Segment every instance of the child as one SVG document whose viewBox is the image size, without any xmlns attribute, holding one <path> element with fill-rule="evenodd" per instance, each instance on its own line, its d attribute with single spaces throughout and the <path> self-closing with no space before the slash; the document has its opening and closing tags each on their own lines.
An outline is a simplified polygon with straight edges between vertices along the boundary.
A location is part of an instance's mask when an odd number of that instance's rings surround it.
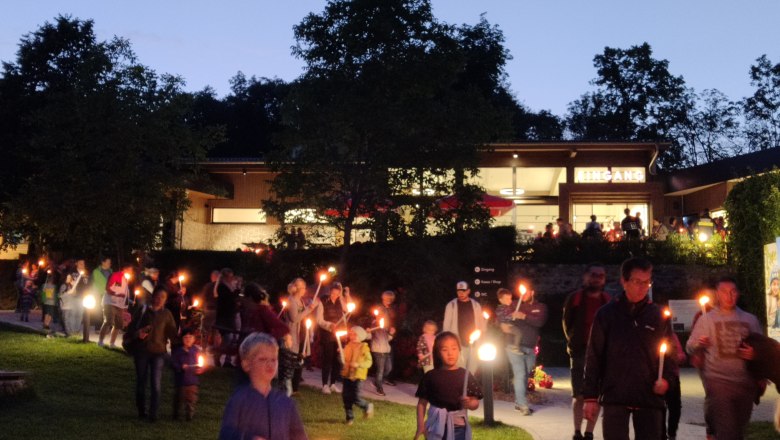
<svg viewBox="0 0 780 440">
<path fill-rule="evenodd" d="M 195 407 L 198 395 L 198 386 L 199 382 L 198 375 L 202 373 L 202 366 L 198 366 L 198 359 L 200 352 L 198 348 L 194 346 L 195 336 L 192 330 L 185 328 L 182 332 L 182 345 L 175 348 L 172 354 L 171 361 L 174 372 L 174 383 L 175 389 L 173 403 L 173 419 L 178 420 L 180 409 L 183 403 L 186 421 L 191 421 L 194 415 Z"/>
<path fill-rule="evenodd" d="M 471 430 L 468 420 L 467 410 L 476 410 L 479 406 L 479 401 L 482 397 L 482 392 L 475 378 L 463 368 L 456 367 L 460 354 L 460 343 L 458 338 L 453 332 L 443 332 L 436 336 L 433 347 L 434 369 L 423 376 L 415 396 L 419 398 L 417 406 L 417 431 L 413 439 L 417 440 L 423 434 L 429 439 L 440 439 L 471 440 Z M 467 392 L 463 396 L 463 383 L 468 376 L 468 383 Z M 427 407 L 427 421 L 425 416 Z"/>
<path fill-rule="evenodd" d="M 24 282 L 24 286 L 21 293 L 20 304 L 20 321 L 29 322 L 29 312 L 33 307 L 35 303 L 35 292 L 33 282 L 30 278 Z"/>
<path fill-rule="evenodd" d="M 262 438 L 270 440 L 278 439 L 299 440 L 308 440 L 295 402 L 282 391 L 272 388 L 272 380 L 277 375 L 278 359 L 278 344 L 272 336 L 264 333 L 255 332 L 246 337 L 239 347 L 242 369 L 248 374 L 250 383 L 239 387 L 233 394 L 226 405 L 219 436 L 219 440 L 232 440 Z"/>
<path fill-rule="evenodd" d="M 418 364 L 423 370 L 424 374 L 432 370 L 433 368 L 433 361 L 432 357 L 435 335 L 438 329 L 436 322 L 429 320 L 423 324 L 423 333 L 418 340 L 417 347 Z"/>
<path fill-rule="evenodd" d="M 356 405 L 364 410 L 364 416 L 368 418 L 372 417 L 374 412 L 374 406 L 361 398 L 360 393 L 361 382 L 366 379 L 368 370 L 372 364 L 372 357 L 368 344 L 364 342 L 368 335 L 366 331 L 360 326 L 353 326 L 348 333 L 349 341 L 344 347 L 344 365 L 341 372 L 343 379 L 343 392 L 342 396 L 344 407 L 346 414 L 346 425 L 352 425 L 354 418 L 352 407 Z"/>
<path fill-rule="evenodd" d="M 508 339 L 507 348 L 514 353 L 520 353 L 520 345 L 522 338 L 522 332 L 518 327 L 514 325 L 514 321 L 512 315 L 514 311 L 512 307 L 512 292 L 505 288 L 500 288 L 497 293 L 498 299 L 500 303 L 496 309 L 496 315 L 502 331 L 506 334 Z"/>
</svg>

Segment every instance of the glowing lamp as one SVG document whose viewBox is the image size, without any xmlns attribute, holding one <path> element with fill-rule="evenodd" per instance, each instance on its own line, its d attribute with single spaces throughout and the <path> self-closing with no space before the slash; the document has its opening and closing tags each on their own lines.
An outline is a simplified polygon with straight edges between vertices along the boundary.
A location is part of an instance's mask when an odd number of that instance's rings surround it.
<svg viewBox="0 0 780 440">
<path fill-rule="evenodd" d="M 83 299 L 82 303 L 84 308 L 91 310 L 95 308 L 96 304 L 96 300 L 93 294 L 87 294 Z"/>
<path fill-rule="evenodd" d="M 702 232 L 698 234 L 698 237 L 699 241 L 703 243 L 707 241 L 709 238 L 708 234 Z"/>
<path fill-rule="evenodd" d="M 478 358 L 482 361 L 495 361 L 497 354 L 497 349 L 495 345 L 490 343 L 485 343 L 480 346 L 478 350 Z"/>
</svg>

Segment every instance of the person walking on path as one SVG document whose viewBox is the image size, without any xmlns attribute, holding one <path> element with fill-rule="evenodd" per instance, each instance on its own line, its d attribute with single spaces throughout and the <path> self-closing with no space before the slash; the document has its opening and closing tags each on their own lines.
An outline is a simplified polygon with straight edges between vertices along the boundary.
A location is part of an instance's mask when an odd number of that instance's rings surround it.
<svg viewBox="0 0 780 440">
<path fill-rule="evenodd" d="M 662 435 L 662 416 L 665 403 L 663 397 L 668 388 L 668 379 L 672 373 L 670 364 L 672 360 L 666 357 L 661 368 L 662 378 L 657 378 L 660 359 L 660 349 L 662 342 L 669 340 L 668 328 L 659 308 L 648 299 L 648 292 L 652 284 L 653 266 L 647 259 L 635 257 L 624 261 L 621 267 L 621 282 L 624 292 L 597 311 L 591 330 L 586 355 L 583 395 L 585 400 L 584 417 L 591 421 L 596 420 L 600 405 L 603 407 L 602 429 L 605 440 L 629 440 L 629 421 L 633 420 L 635 440 L 660 440 Z"/>
<path fill-rule="evenodd" d="M 575 433 L 572 439 L 577 440 L 592 440 L 596 420 L 586 420 L 584 436 L 582 432 L 583 410 L 584 403 L 583 394 L 583 387 L 585 360 L 588 338 L 597 310 L 610 301 L 610 297 L 603 291 L 606 283 L 606 272 L 604 266 L 599 263 L 591 263 L 585 268 L 582 287 L 569 295 L 564 301 L 562 322 L 564 335 L 567 343 L 567 352 L 570 358 L 570 369 L 571 375 L 573 420 Z"/>
<path fill-rule="evenodd" d="M 104 346 L 104 340 L 106 335 L 110 332 L 110 348 L 116 348 L 115 343 L 119 332 L 125 327 L 124 314 L 128 306 L 129 288 L 128 283 L 132 273 L 133 269 L 132 265 L 126 264 L 121 271 L 111 274 L 107 282 L 104 296 L 102 302 L 103 306 L 104 320 L 100 330 L 98 344 L 100 346 Z"/>
<path fill-rule="evenodd" d="M 378 395 L 384 396 L 383 384 L 394 386 L 395 382 L 391 381 L 388 377 L 392 369 L 393 363 L 391 342 L 396 332 L 396 318 L 397 314 L 393 303 L 394 303 L 396 296 L 395 292 L 388 290 L 381 293 L 381 303 L 374 308 L 374 320 L 370 346 L 375 372 L 374 385 Z M 384 325 L 380 327 L 380 320 Z"/>
<path fill-rule="evenodd" d="M 368 336 L 367 332 L 360 326 L 353 326 L 348 333 L 349 341 L 344 347 L 344 355 L 345 363 L 341 371 L 344 386 L 343 387 L 342 399 L 344 406 L 346 418 L 346 424 L 351 425 L 354 420 L 353 406 L 356 405 L 364 411 L 364 416 L 368 418 L 372 417 L 374 412 L 374 405 L 364 400 L 361 395 L 361 384 L 367 378 L 368 368 L 370 368 L 372 363 L 372 358 L 369 346 L 364 342 Z"/>
<path fill-rule="evenodd" d="M 469 297 L 471 292 L 467 282 L 463 281 L 459 281 L 456 285 L 457 297 L 446 304 L 442 331 L 447 332 L 451 332 L 457 336 L 461 344 L 459 366 L 465 367 L 467 359 L 472 355 L 469 344 L 469 337 L 476 329 L 484 333 L 486 329 L 486 323 L 482 313 L 482 310 L 479 302 Z M 478 362 L 470 362 L 470 371 L 472 374 L 477 370 Z"/>
<path fill-rule="evenodd" d="M 703 353 L 704 361 L 702 373 L 706 396 L 705 405 L 705 416 L 718 440 L 742 439 L 751 416 L 753 403 L 759 392 L 758 382 L 748 373 L 747 362 L 755 358 L 754 348 L 743 341 L 752 333 L 762 333 L 758 318 L 736 306 L 740 294 L 735 279 L 728 277 L 723 277 L 716 284 L 717 307 L 698 319 L 686 344 L 686 350 L 691 354 Z"/>
<path fill-rule="evenodd" d="M 303 297 L 307 289 L 306 282 L 300 277 L 292 281 L 288 286 L 288 304 L 287 309 L 284 315 L 289 328 L 292 342 L 291 351 L 302 356 L 305 340 L 308 334 L 305 329 L 304 322 L 316 309 L 318 305 L 318 298 L 309 305 L 305 305 Z M 289 385 L 292 394 L 297 393 L 302 379 L 302 370 L 303 366 L 299 364 L 295 369 Z"/>
<path fill-rule="evenodd" d="M 512 319 L 511 323 L 502 323 L 501 326 L 512 326 L 519 330 L 520 337 L 519 345 L 506 348 L 506 354 L 512 368 L 515 397 L 515 410 L 526 416 L 531 415 L 534 411 L 528 406 L 527 395 L 527 379 L 534 369 L 536 360 L 536 347 L 539 337 L 539 329 L 547 322 L 547 306 L 535 300 L 535 292 L 529 280 L 521 280 L 521 284 L 526 286 L 526 293 L 519 298 L 519 308 L 514 301 L 510 306 Z"/>
<path fill-rule="evenodd" d="M 335 334 L 338 326 L 347 312 L 346 302 L 341 293 L 347 288 L 343 289 L 341 283 L 335 281 L 331 287 L 328 297 L 320 301 L 320 305 L 316 310 L 316 320 L 318 325 L 322 330 L 319 335 L 322 360 L 322 390 L 323 394 L 337 393 L 341 391 L 336 385 L 336 380 L 340 370 L 340 364 L 339 357 L 337 353 L 338 347 Z"/>
</svg>

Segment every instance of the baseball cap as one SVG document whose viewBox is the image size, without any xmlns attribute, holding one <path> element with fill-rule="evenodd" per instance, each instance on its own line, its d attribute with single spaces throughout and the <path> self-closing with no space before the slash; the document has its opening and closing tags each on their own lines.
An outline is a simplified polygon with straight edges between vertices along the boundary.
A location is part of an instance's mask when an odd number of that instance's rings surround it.
<svg viewBox="0 0 780 440">
<path fill-rule="evenodd" d="M 469 288 L 469 286 L 467 282 L 463 281 L 459 281 L 456 285 L 456 290 L 468 290 Z"/>
</svg>

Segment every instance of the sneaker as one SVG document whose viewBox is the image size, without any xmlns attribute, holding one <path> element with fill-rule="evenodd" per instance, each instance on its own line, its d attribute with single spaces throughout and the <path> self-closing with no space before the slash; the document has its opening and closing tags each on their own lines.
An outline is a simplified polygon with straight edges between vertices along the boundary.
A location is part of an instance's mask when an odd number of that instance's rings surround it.
<svg viewBox="0 0 780 440">
<path fill-rule="evenodd" d="M 574 437 L 573 435 L 572 440 L 584 440 L 584 438 L 582 434 L 578 431 L 579 432 L 575 432 Z"/>
<path fill-rule="evenodd" d="M 330 387 L 327 385 L 323 385 L 322 389 L 322 393 L 325 394 L 331 394 L 331 387 Z"/>
<path fill-rule="evenodd" d="M 330 385 L 330 390 L 335 393 L 341 393 L 341 389 L 337 387 L 337 386 L 335 383 Z"/>
<path fill-rule="evenodd" d="M 364 416 L 366 418 L 372 418 L 374 414 L 374 407 L 373 403 L 368 403 L 368 405 L 365 411 Z"/>
<path fill-rule="evenodd" d="M 514 410 L 519 412 L 523 415 L 528 416 L 532 414 L 533 410 L 526 406 L 515 405 Z"/>
<path fill-rule="evenodd" d="M 386 394 L 383 389 L 384 388 L 380 387 L 376 389 L 376 394 L 380 396 L 386 396 Z"/>
<path fill-rule="evenodd" d="M 583 440 L 593 440 L 594 438 L 593 433 L 591 432 L 585 432 L 584 435 Z M 672 440 L 674 439 L 669 439 Z"/>
</svg>

